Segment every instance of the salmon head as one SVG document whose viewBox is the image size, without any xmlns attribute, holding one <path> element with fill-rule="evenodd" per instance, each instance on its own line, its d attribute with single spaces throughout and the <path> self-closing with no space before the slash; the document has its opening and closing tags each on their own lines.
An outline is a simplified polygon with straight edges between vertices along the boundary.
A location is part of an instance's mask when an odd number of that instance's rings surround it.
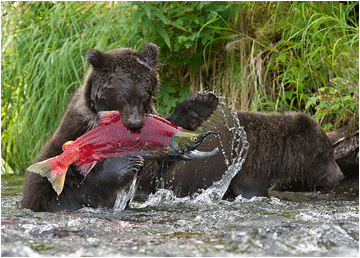
<svg viewBox="0 0 360 258">
<path fill-rule="evenodd" d="M 218 135 L 213 132 L 196 132 L 185 130 L 181 130 L 183 131 L 179 131 L 172 136 L 169 145 L 169 150 L 167 153 L 169 156 L 169 158 L 184 160 L 200 159 L 204 159 L 212 157 L 218 153 L 218 148 L 208 152 L 195 150 L 200 146 L 207 136 L 212 135 Z"/>
</svg>

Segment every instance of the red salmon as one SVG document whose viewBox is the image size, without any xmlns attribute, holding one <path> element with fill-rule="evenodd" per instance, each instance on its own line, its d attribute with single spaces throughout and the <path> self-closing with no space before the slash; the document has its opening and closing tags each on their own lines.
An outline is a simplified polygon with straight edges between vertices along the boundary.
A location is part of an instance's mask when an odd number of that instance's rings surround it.
<svg viewBox="0 0 360 258">
<path fill-rule="evenodd" d="M 56 192 L 60 194 L 63 188 L 66 174 L 68 167 L 74 163 L 79 169 L 82 174 L 86 176 L 99 160 L 103 160 L 109 157 L 130 156 L 141 156 L 148 159 L 165 160 L 208 158 L 215 155 L 219 150 L 216 149 L 210 152 L 200 152 L 195 150 L 201 143 L 207 135 L 212 134 L 211 132 L 191 132 L 175 125 L 164 119 L 154 115 L 147 114 L 142 128 L 136 131 L 128 129 L 122 124 L 119 112 L 115 111 L 99 112 L 99 117 L 98 126 L 92 130 L 86 133 L 74 141 L 68 142 L 63 145 L 63 154 L 32 165 L 27 170 L 41 175 L 48 178 Z"/>
</svg>

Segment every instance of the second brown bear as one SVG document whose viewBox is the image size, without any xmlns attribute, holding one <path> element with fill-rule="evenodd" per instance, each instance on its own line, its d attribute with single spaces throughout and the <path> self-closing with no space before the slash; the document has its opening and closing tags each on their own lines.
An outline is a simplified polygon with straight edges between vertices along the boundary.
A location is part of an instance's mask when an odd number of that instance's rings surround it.
<svg viewBox="0 0 360 258">
<path fill-rule="evenodd" d="M 239 195 L 248 198 L 255 196 L 268 196 L 268 186 L 276 182 L 285 183 L 297 181 L 313 189 L 320 186 L 332 188 L 337 185 L 344 176 L 335 161 L 333 148 L 328 138 L 316 121 L 306 114 L 292 112 L 280 114 L 269 114 L 249 112 L 239 112 L 235 114 L 240 125 L 244 127 L 249 145 L 247 156 L 240 170 L 232 180 L 225 197 L 229 199 L 235 198 Z M 175 162 L 169 165 L 168 170 L 163 179 L 165 188 L 173 190 L 178 197 L 190 196 L 202 189 L 208 188 L 216 181 L 220 180 L 228 167 L 226 160 L 234 159 L 234 154 L 231 146 L 237 137 L 226 123 L 224 116 L 219 115 L 217 109 L 204 125 L 203 129 L 218 132 L 219 138 L 214 137 L 202 143 L 202 148 L 210 149 L 220 145 L 220 152 L 215 157 L 205 160 L 196 160 L 185 162 Z M 150 193 L 155 192 L 158 185 L 155 173 L 148 174 L 141 179 L 137 195 L 143 197 Z"/>
</svg>

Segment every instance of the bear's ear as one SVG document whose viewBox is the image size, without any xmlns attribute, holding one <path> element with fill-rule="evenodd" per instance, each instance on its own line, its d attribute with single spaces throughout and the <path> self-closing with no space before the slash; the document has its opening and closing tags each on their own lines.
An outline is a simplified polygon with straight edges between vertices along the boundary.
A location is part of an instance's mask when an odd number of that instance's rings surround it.
<svg viewBox="0 0 360 258">
<path fill-rule="evenodd" d="M 312 128 L 314 127 L 311 118 L 305 114 L 301 113 L 299 113 L 297 119 L 298 128 L 301 132 L 305 133 L 309 133 Z"/>
<path fill-rule="evenodd" d="M 104 53 L 94 49 L 91 49 L 88 51 L 87 60 L 94 68 L 101 69 L 107 69 L 109 65 L 108 66 L 108 61 Z"/>
<path fill-rule="evenodd" d="M 157 45 L 150 43 L 145 43 L 143 49 L 140 53 L 140 55 L 144 58 L 146 63 L 151 67 L 156 69 L 158 64 L 157 55 L 158 57 L 159 52 L 159 48 Z"/>
</svg>

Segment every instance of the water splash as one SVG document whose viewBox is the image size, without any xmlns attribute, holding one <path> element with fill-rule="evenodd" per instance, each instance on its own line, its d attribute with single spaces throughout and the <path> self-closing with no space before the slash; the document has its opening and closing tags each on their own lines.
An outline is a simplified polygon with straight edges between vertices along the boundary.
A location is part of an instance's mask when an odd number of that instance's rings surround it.
<svg viewBox="0 0 360 258">
<path fill-rule="evenodd" d="M 213 121 L 222 121 L 226 123 L 218 125 L 217 123 L 216 127 L 217 131 L 221 131 L 221 126 L 225 126 L 232 135 L 231 145 L 223 140 L 220 133 L 219 137 L 222 152 L 226 164 L 228 168 L 222 177 L 222 179 L 216 182 L 210 187 L 194 198 L 193 202 L 200 203 L 220 203 L 232 180 L 241 169 L 247 154 L 249 146 L 244 128 L 240 124 L 237 114 L 230 107 L 223 103 L 220 103 L 218 108 L 213 115 L 215 119 L 209 119 L 209 124 L 204 124 L 204 126 L 213 126 Z M 225 150 L 227 146 L 231 146 L 231 148 L 227 153 Z"/>
<path fill-rule="evenodd" d="M 123 211 L 126 207 L 130 200 L 131 203 L 131 201 L 134 196 L 136 188 L 136 184 L 137 176 L 135 175 L 132 182 L 127 188 L 122 190 L 123 191 L 118 192 L 116 200 L 114 205 L 113 210 L 118 212 L 119 211 Z"/>
<path fill-rule="evenodd" d="M 173 203 L 174 204 L 187 202 L 193 204 L 217 204 L 221 201 L 231 182 L 231 181 L 241 169 L 247 154 L 249 146 L 244 128 L 240 124 L 237 114 L 230 107 L 223 103 L 220 103 L 218 107 L 211 117 L 200 127 L 204 130 L 211 130 L 219 133 L 218 135 L 220 143 L 219 148 L 224 158 L 224 162 L 228 167 L 219 181 L 214 182 L 212 186 L 204 190 L 204 189 L 190 197 L 178 198 L 175 195 L 171 190 L 160 189 L 154 194 L 149 196 L 147 201 L 141 206 L 145 207 L 149 205 L 151 206 L 162 205 L 165 203 Z M 224 133 L 223 127 L 227 128 Z M 228 134 L 232 135 L 229 140 Z"/>
</svg>

